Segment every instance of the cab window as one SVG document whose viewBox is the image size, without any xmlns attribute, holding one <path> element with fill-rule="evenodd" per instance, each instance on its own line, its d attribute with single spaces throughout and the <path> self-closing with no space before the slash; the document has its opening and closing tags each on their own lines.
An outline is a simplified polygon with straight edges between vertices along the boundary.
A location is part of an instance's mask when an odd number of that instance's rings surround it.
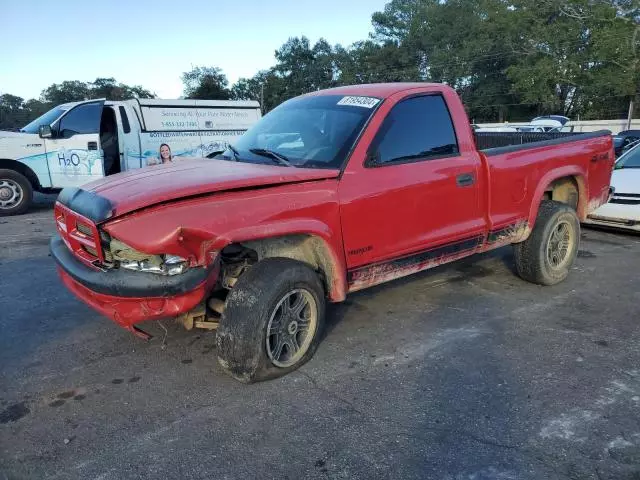
<svg viewBox="0 0 640 480">
<path fill-rule="evenodd" d="M 75 135 L 99 133 L 99 129 L 102 110 L 102 103 L 89 103 L 80 105 L 72 109 L 64 116 L 60 119 L 58 127 L 58 138 L 70 138 Z"/>
<path fill-rule="evenodd" d="M 395 105 L 383 123 L 374 144 L 375 156 L 374 164 L 382 165 L 434 159 L 450 156 L 456 156 L 459 152 L 453 124 L 446 103 L 441 95 L 425 95 L 404 100 Z"/>
</svg>

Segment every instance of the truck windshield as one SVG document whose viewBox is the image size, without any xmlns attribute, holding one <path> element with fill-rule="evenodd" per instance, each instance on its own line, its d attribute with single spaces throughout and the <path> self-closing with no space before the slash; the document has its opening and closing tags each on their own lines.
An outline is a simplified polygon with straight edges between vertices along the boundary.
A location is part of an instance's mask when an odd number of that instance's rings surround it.
<svg viewBox="0 0 640 480">
<path fill-rule="evenodd" d="M 20 130 L 20 132 L 25 133 L 37 134 L 41 125 L 50 125 L 62 115 L 66 111 L 71 107 L 64 106 L 57 106 L 42 115 L 31 122 Z"/>
<path fill-rule="evenodd" d="M 340 168 L 343 162 L 365 124 L 380 103 L 380 99 L 369 97 L 354 97 L 338 95 L 295 98 L 286 102 L 266 115 L 240 138 L 234 145 L 236 154 L 229 149 L 215 158 L 234 160 L 253 163 L 263 163 L 286 164 L 282 160 L 294 167 L 317 168 Z"/>
</svg>

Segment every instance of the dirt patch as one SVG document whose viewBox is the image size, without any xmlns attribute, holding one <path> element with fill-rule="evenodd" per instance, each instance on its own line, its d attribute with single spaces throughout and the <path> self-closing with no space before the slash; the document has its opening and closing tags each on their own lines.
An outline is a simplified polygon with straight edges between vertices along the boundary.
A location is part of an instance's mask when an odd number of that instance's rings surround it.
<svg viewBox="0 0 640 480">
<path fill-rule="evenodd" d="M 30 413 L 30 409 L 26 406 L 25 402 L 21 402 L 14 404 L 10 405 L 2 411 L 0 413 L 0 424 L 4 424 L 14 422 L 19 420 L 25 416 Z"/>
</svg>

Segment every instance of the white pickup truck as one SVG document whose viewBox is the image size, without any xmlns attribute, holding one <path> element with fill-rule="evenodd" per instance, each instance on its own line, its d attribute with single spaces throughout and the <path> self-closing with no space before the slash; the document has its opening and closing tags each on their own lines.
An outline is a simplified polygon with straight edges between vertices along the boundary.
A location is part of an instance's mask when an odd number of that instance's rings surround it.
<svg viewBox="0 0 640 480">
<path fill-rule="evenodd" d="M 223 150 L 236 138 L 240 136 L 261 117 L 259 102 L 250 101 L 178 100 L 138 99 L 122 101 L 107 101 L 101 99 L 58 105 L 17 132 L 0 132 L 0 216 L 13 215 L 25 212 L 32 200 L 33 191 L 50 192 L 69 186 L 78 186 L 114 173 L 177 160 L 186 157 L 206 157 Z"/>
</svg>

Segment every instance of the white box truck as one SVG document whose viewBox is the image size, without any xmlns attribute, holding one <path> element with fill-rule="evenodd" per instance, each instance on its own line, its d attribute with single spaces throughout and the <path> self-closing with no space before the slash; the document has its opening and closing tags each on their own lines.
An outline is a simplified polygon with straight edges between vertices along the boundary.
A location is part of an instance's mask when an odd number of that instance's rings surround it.
<svg viewBox="0 0 640 480">
<path fill-rule="evenodd" d="M 137 99 L 122 101 L 107 101 L 100 99 L 58 105 L 17 132 L 0 132 L 0 216 L 23 213 L 30 205 L 34 191 L 49 193 L 68 186 L 78 186 L 105 176 L 130 170 L 191 157 L 206 157 L 224 149 L 258 120 L 261 115 L 259 102 L 249 101 L 182 100 Z"/>
</svg>

